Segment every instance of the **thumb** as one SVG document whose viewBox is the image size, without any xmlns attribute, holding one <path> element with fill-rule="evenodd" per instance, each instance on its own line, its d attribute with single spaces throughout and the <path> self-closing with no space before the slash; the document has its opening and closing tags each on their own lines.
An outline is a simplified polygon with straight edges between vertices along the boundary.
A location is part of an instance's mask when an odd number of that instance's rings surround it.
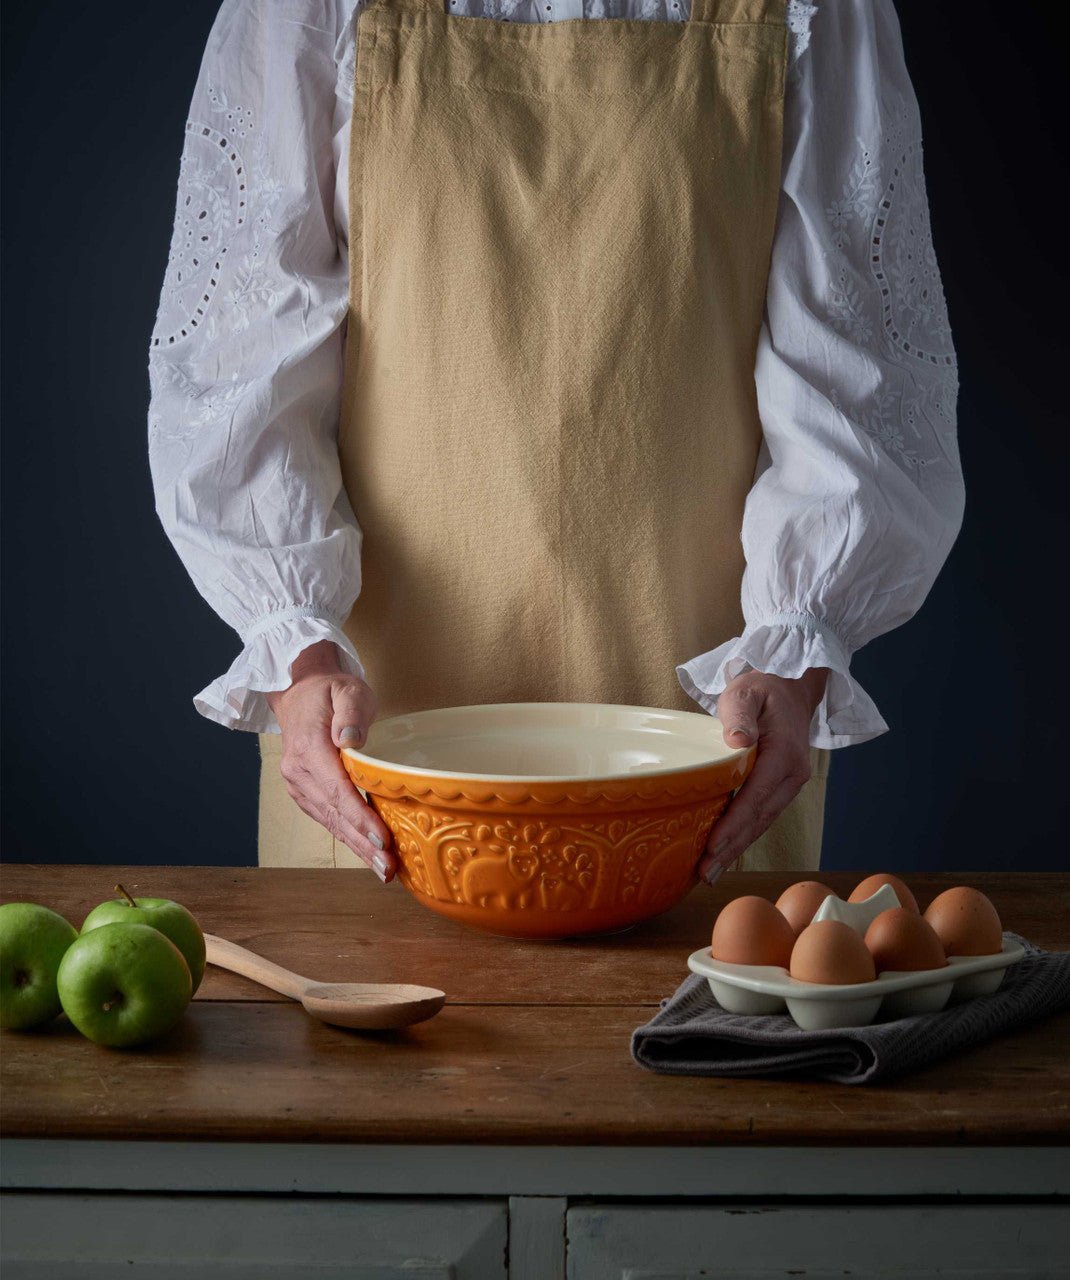
<svg viewBox="0 0 1070 1280">
<path fill-rule="evenodd" d="M 333 714 L 331 726 L 331 737 L 337 747 L 347 747 L 360 748 L 365 742 L 372 715 L 361 686 L 354 683 L 347 683 L 336 688 L 333 692 Z"/>
<path fill-rule="evenodd" d="M 763 699 L 759 689 L 738 679 L 729 684 L 718 699 L 717 714 L 724 727 L 723 734 L 725 743 L 731 748 L 745 747 L 758 740 L 758 721 Z"/>
</svg>

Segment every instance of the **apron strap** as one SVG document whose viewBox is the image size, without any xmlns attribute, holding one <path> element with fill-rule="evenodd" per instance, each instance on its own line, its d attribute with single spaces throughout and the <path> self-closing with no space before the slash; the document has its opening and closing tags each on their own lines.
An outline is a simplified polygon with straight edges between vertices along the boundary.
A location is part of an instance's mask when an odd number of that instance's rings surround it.
<svg viewBox="0 0 1070 1280">
<path fill-rule="evenodd" d="M 771 23 L 785 25 L 786 0 L 692 0 L 690 21 L 708 23 Z"/>
<path fill-rule="evenodd" d="M 709 23 L 785 23 L 786 0 L 692 0 L 690 21 Z M 368 0 L 369 4 L 404 11 L 446 13 L 445 0 Z"/>
<path fill-rule="evenodd" d="M 446 0 L 367 0 L 366 8 L 374 6 L 400 11 L 446 13 Z"/>
</svg>

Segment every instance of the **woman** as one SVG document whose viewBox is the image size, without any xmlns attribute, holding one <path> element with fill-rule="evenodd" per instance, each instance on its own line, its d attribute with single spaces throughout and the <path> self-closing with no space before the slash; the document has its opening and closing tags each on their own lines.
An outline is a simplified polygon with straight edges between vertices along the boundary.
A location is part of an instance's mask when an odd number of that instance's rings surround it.
<svg viewBox="0 0 1070 1280">
<path fill-rule="evenodd" d="M 522 700 L 607 701 L 716 711 L 730 746 L 757 743 L 756 768 L 713 830 L 700 870 L 711 880 L 729 863 L 799 870 L 818 867 L 829 750 L 874 738 L 888 727 L 848 669 L 855 650 L 914 615 L 962 524 L 963 488 L 955 435 L 956 363 L 929 226 L 918 113 L 890 0 L 574 0 L 224 0 L 208 41 L 186 129 L 172 247 L 150 351 L 150 456 L 159 516 L 197 587 L 245 644 L 233 666 L 193 699 L 205 717 L 261 735 L 260 863 L 278 865 L 371 865 L 385 881 L 396 867 L 389 831 L 343 774 L 337 748 L 363 743 L 373 718 L 431 706 Z"/>
</svg>

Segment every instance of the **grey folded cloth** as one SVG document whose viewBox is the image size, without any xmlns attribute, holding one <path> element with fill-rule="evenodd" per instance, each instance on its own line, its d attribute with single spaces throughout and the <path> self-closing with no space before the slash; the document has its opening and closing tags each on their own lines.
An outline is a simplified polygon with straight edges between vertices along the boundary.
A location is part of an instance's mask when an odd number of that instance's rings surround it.
<svg viewBox="0 0 1070 1280">
<path fill-rule="evenodd" d="M 761 1016 L 729 1013 L 718 1005 L 704 976 L 691 973 L 648 1023 L 632 1031 L 631 1054 L 639 1065 L 661 1073 L 717 1076 L 796 1075 L 850 1084 L 875 1082 L 919 1068 L 941 1057 L 985 1041 L 1018 1026 L 1070 1006 L 1070 953 L 1044 951 L 1012 931 L 1003 936 L 1024 946 L 1026 955 L 1010 966 L 997 992 L 951 1005 L 939 1012 L 912 1016 L 861 1027 L 802 1031 L 787 1013 Z"/>
</svg>

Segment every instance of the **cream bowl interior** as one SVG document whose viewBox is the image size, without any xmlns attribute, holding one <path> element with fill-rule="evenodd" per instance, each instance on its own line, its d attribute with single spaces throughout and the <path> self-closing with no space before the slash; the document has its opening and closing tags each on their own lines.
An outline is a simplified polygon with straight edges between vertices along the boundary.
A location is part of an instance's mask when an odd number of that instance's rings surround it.
<svg viewBox="0 0 1070 1280">
<path fill-rule="evenodd" d="M 363 749 L 344 748 L 350 757 L 389 763 L 410 773 L 496 781 L 584 780 L 669 774 L 745 755 L 750 748 L 732 749 L 724 743 L 721 721 L 707 713 L 614 704 L 551 702 L 531 702 L 452 707 L 407 714 L 373 722 Z"/>
</svg>

